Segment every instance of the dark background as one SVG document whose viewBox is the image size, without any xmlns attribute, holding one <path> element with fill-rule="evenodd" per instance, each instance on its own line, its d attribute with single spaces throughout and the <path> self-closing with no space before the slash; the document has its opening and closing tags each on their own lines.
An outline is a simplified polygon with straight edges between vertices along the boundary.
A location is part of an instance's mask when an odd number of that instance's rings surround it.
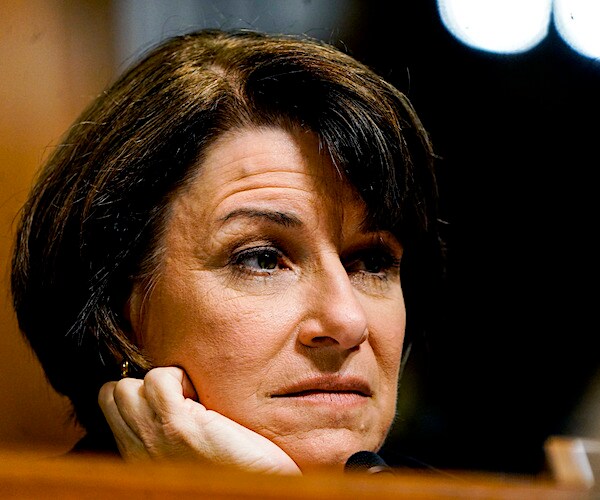
<svg viewBox="0 0 600 500">
<path fill-rule="evenodd" d="M 445 299 L 446 309 L 442 327 L 431 333 L 413 358 L 407 391 L 418 389 L 417 408 L 405 421 L 400 414 L 398 435 L 385 450 L 391 461 L 405 453 L 437 467 L 536 472 L 543 467 L 543 443 L 549 435 L 577 432 L 570 419 L 599 365 L 595 244 L 597 231 L 596 186 L 600 76 L 600 64 L 573 52 L 552 28 L 543 43 L 523 54 L 497 55 L 470 49 L 451 36 L 443 27 L 434 1 L 399 2 L 396 13 L 379 11 L 375 3 L 363 4 L 350 45 L 352 53 L 379 71 L 408 94 L 424 122 L 441 157 L 439 171 L 443 213 L 448 225 L 448 280 Z"/>
<path fill-rule="evenodd" d="M 590 433 L 573 424 L 573 416 L 600 365 L 598 330 L 595 314 L 597 265 L 594 253 L 597 218 L 595 202 L 598 136 L 600 62 L 582 57 L 567 46 L 551 25 L 549 35 L 535 48 L 522 54 L 500 55 L 474 50 L 458 42 L 442 25 L 435 0 L 381 2 L 353 0 L 287 1 L 200 1 L 183 13 L 176 2 L 152 2 L 155 11 L 148 11 L 149 3 L 132 0 L 118 13 L 123 55 L 152 39 L 152 21 L 163 36 L 201 27 L 246 28 L 292 33 L 303 32 L 337 45 L 376 70 L 409 96 L 426 126 L 441 159 L 438 166 L 443 218 L 447 221 L 448 273 L 440 326 L 414 345 L 400 386 L 398 419 L 382 455 L 392 464 L 420 463 L 439 468 L 535 473 L 544 470 L 544 442 L 550 435 Z M 142 11 L 149 19 L 139 20 Z"/>
</svg>

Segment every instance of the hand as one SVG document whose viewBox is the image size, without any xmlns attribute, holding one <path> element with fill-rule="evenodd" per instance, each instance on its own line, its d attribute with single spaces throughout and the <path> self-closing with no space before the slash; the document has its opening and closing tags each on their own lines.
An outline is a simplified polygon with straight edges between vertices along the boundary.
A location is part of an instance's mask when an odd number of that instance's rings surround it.
<svg viewBox="0 0 600 500">
<path fill-rule="evenodd" d="M 231 465 L 256 472 L 300 474 L 299 468 L 288 455 L 271 441 L 214 411 L 208 410 L 199 402 L 195 389 L 184 371 L 176 367 L 159 367 L 148 372 L 143 380 L 130 378 L 104 384 L 99 393 L 99 403 L 115 437 L 119 450 L 124 458 L 131 460 L 147 458 L 160 459 L 198 459 L 224 465 Z"/>
</svg>

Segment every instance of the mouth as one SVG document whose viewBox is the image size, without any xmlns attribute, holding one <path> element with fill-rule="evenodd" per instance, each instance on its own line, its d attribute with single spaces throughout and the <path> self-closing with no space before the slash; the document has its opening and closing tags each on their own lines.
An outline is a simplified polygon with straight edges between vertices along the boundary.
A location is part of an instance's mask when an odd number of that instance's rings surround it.
<svg viewBox="0 0 600 500">
<path fill-rule="evenodd" d="M 326 376 L 320 376 L 301 381 L 282 388 L 271 394 L 271 398 L 289 398 L 301 400 L 320 402 L 347 402 L 363 400 L 372 397 L 372 391 L 368 383 L 363 379 L 356 377 Z"/>
<path fill-rule="evenodd" d="M 303 391 L 274 396 L 272 397 L 278 400 L 284 400 L 290 403 L 301 405 L 317 405 L 337 408 L 337 409 L 353 407 L 364 404 L 371 399 L 364 392 L 350 391 L 330 391 L 308 390 Z"/>
<path fill-rule="evenodd" d="M 371 397 L 366 393 L 361 391 L 347 390 L 325 390 L 312 389 L 294 392 L 277 395 L 271 395 L 275 398 L 282 397 L 304 397 L 323 394 L 341 394 L 354 395 L 366 397 Z"/>
</svg>

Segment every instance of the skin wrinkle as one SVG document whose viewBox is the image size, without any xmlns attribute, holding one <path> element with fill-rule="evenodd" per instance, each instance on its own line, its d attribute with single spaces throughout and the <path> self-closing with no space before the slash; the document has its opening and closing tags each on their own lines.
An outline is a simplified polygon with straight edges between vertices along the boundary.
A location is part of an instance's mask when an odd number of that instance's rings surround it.
<svg viewBox="0 0 600 500">
<path fill-rule="evenodd" d="M 244 31 L 203 30 L 171 38 L 150 51 L 89 104 L 42 167 L 21 213 L 11 264 L 11 291 L 19 326 L 38 357 L 52 387 L 71 401 L 74 416 L 88 434 L 76 449 L 104 447 L 107 422 L 126 458 L 147 458 L 147 451 L 119 412 L 113 396 L 123 359 L 128 361 L 132 377 L 153 373 L 184 437 L 192 430 L 197 439 L 187 442 L 163 442 L 163 456 L 202 453 L 205 460 L 235 460 L 234 453 L 243 448 L 245 457 L 288 472 L 297 471 L 293 460 L 308 456 L 315 464 L 342 463 L 354 447 L 376 449 L 395 413 L 395 386 L 406 320 L 402 291 L 407 291 L 411 335 L 418 335 L 436 323 L 437 279 L 442 263 L 437 218 L 434 154 L 427 134 L 406 97 L 360 63 L 332 47 L 306 37 L 280 37 Z M 308 406 L 296 399 L 270 401 L 268 395 L 309 377 L 337 371 L 366 379 L 375 395 L 360 411 L 350 408 L 329 411 L 326 404 Z M 265 226 L 258 218 L 220 232 L 212 222 L 236 207 L 264 210 L 268 206 L 287 214 L 292 208 L 306 227 L 303 232 Z M 157 408 L 135 398 L 125 403 L 143 420 Z M 237 192 L 218 210 L 215 204 L 228 186 Z M 400 237 L 406 241 L 406 254 L 399 279 Z M 264 427 L 274 434 L 272 442 L 253 432 Z M 308 393 L 335 404 L 325 389 Z M 204 411 L 192 386 L 217 414 Z M 214 417 L 210 430 L 222 435 L 208 435 L 203 423 Z M 251 197 L 260 199 L 263 206 L 250 205 Z M 156 429 L 157 438 L 164 440 L 164 429 Z"/>
<path fill-rule="evenodd" d="M 170 220 L 161 243 L 165 250 L 161 274 L 148 301 L 142 335 L 145 353 L 158 365 L 176 365 L 185 369 L 203 404 L 270 439 L 302 467 L 343 463 L 343 458 L 360 449 L 379 449 L 395 414 L 396 382 L 400 359 L 405 317 L 399 278 L 393 273 L 385 282 L 362 272 L 348 271 L 340 259 L 358 259 L 356 252 L 381 247 L 377 240 L 384 239 L 384 247 L 401 253 L 400 244 L 390 235 L 364 233 L 365 206 L 349 186 L 335 181 L 337 173 L 318 153 L 317 140 L 311 135 L 298 135 L 282 129 L 251 129 L 224 135 L 205 156 L 194 181 L 173 200 Z M 269 397 L 272 393 L 307 376 L 326 373 L 365 377 L 374 392 L 358 407 L 334 407 L 302 403 L 295 399 Z M 273 272 L 247 273 L 246 249 L 275 245 L 284 253 Z M 228 253 L 241 251 L 243 265 L 233 264 Z M 349 336 L 343 349 L 339 343 L 338 335 Z M 140 318 L 132 311 L 132 324 Z M 338 396 L 322 400 L 337 401 Z"/>
</svg>

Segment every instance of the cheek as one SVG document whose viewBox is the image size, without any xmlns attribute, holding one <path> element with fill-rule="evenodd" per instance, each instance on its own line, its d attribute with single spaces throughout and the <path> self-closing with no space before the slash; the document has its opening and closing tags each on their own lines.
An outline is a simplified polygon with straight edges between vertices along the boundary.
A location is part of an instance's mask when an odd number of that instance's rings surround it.
<svg viewBox="0 0 600 500">
<path fill-rule="evenodd" d="M 257 400 L 257 396 L 265 392 L 264 385 L 269 379 L 268 375 L 273 367 L 279 366 L 288 353 L 293 352 L 289 345 L 293 343 L 294 319 L 290 313 L 281 314 L 271 310 L 265 311 L 252 306 L 252 300 L 231 301 L 226 312 L 214 315 L 202 330 L 198 332 L 199 338 L 190 342 L 194 347 L 181 363 L 195 385 L 201 400 L 207 407 L 227 414 L 233 412 L 241 399 L 249 402 Z"/>
<path fill-rule="evenodd" d="M 398 370 L 402 353 L 406 323 L 406 313 L 403 299 L 401 295 L 394 300 L 386 301 L 379 301 L 373 304 L 369 308 L 369 327 L 371 332 L 370 341 L 377 356 L 381 367 L 387 372 L 394 372 Z"/>
<path fill-rule="evenodd" d="M 381 412 L 381 417 L 386 433 L 396 413 L 398 383 L 403 347 L 406 319 L 404 303 L 399 308 L 397 301 L 394 307 L 385 307 L 374 316 L 372 322 L 373 335 L 370 335 L 370 341 L 377 363 L 380 376 Z"/>
<path fill-rule="evenodd" d="M 369 341 L 375 357 L 378 369 L 381 411 L 381 421 L 387 431 L 396 413 L 396 406 L 398 383 L 403 347 L 406 319 L 404 304 L 401 299 L 385 304 L 380 302 L 377 306 L 370 309 L 370 331 Z"/>
<path fill-rule="evenodd" d="M 228 401 L 255 395 L 271 365 L 293 350 L 289 347 L 294 341 L 297 310 L 285 294 L 274 296 L 254 296 L 211 285 L 211 280 L 205 279 L 186 286 L 184 280 L 178 280 L 176 286 L 161 285 L 153 294 L 144 336 L 144 349 L 156 365 L 178 365 L 186 371 L 204 404 L 217 410 Z"/>
</svg>

